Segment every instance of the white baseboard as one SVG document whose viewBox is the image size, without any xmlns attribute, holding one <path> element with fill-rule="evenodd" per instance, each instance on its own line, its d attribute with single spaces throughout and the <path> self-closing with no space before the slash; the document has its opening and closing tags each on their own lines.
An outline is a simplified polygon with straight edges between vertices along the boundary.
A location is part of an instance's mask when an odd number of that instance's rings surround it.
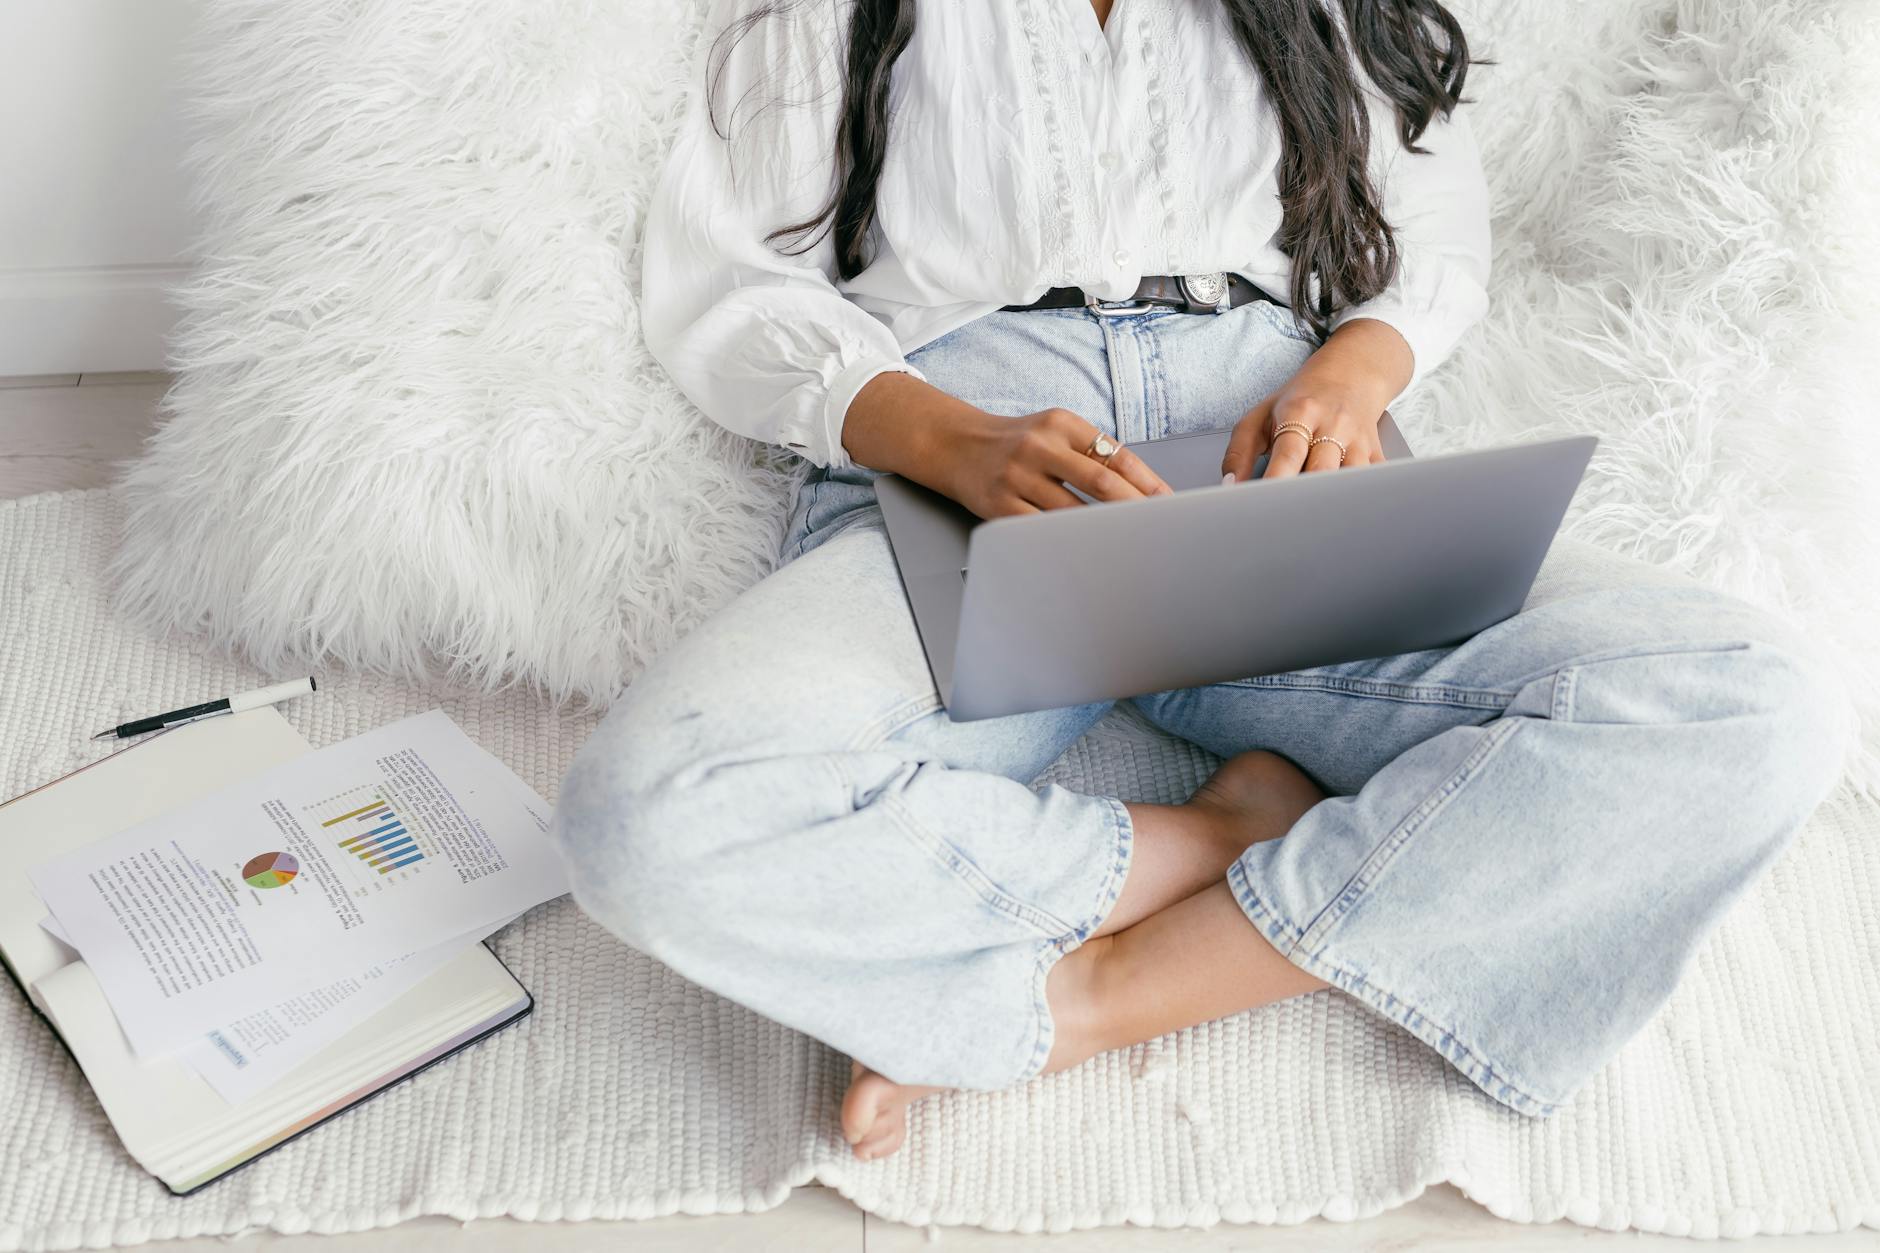
<svg viewBox="0 0 1880 1253">
<path fill-rule="evenodd" d="M 157 370 L 165 367 L 165 343 L 177 315 L 166 294 L 186 278 L 188 267 L 170 264 L 0 271 L 0 376 Z"/>
</svg>

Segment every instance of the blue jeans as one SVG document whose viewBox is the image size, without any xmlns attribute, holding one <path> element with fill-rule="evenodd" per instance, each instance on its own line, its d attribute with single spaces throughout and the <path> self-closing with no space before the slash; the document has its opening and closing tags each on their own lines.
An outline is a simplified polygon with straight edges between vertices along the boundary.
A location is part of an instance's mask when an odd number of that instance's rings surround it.
<svg viewBox="0 0 1880 1253">
<path fill-rule="evenodd" d="M 1222 756 L 1263 748 L 1289 757 L 1330 793 L 1282 838 L 1250 846 L 1226 877 L 1248 920 L 1290 961 L 1408 1028 L 1495 1099 L 1527 1114 L 1548 1114 L 1607 1061 L 1669 995 L 1696 946 L 1833 785 L 1845 740 L 1844 706 L 1835 683 L 1781 625 L 1745 604 L 1638 564 L 1559 542 L 1521 613 L 1457 646 L 1136 698 L 1150 720 Z M 571 767 L 553 822 L 581 905 L 614 932 L 695 982 L 828 1043 L 894 1080 L 990 1090 L 1039 1074 L 1053 1043 L 1045 975 L 1104 920 L 1130 867 L 1132 828 L 1123 803 L 1029 783 L 1108 710 L 1103 703 L 956 725 L 939 705 L 876 508 L 869 470 L 817 474 L 798 496 L 781 568 L 658 659 L 624 694 Z M 1313 349 L 1272 306 L 1252 305 L 1218 316 L 1155 312 L 1099 320 L 1083 310 L 990 314 L 922 348 L 911 358 L 935 385 L 996 413 L 1069 407 L 1125 442 L 1228 425 L 1292 374 Z"/>
</svg>

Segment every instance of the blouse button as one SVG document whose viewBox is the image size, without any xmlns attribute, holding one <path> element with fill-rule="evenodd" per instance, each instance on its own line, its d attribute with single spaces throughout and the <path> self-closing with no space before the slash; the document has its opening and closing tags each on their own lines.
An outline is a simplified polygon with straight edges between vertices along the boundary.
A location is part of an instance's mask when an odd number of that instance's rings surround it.
<svg viewBox="0 0 1880 1253">
<path fill-rule="evenodd" d="M 1114 151 L 1105 151 L 1100 155 L 1098 162 L 1101 169 L 1107 173 L 1114 173 L 1120 165 L 1120 156 Z"/>
<path fill-rule="evenodd" d="M 1131 255 L 1129 251 L 1125 249 L 1118 249 L 1113 253 L 1112 258 L 1115 265 L 1119 267 L 1127 266 L 1131 259 Z"/>
</svg>

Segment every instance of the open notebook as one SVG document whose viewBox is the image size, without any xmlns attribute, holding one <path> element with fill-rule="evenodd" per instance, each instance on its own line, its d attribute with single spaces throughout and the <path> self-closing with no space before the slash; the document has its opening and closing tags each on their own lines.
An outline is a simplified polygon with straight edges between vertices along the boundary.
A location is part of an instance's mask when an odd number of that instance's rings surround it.
<svg viewBox="0 0 1880 1253">
<path fill-rule="evenodd" d="M 29 884 L 27 868 L 310 751 L 312 747 L 271 707 L 186 725 L 154 736 L 0 806 L 0 956 L 32 1004 L 65 1042 L 132 1157 L 178 1195 L 192 1191 L 526 1014 L 533 1008 L 529 994 L 486 947 L 474 943 L 402 996 L 252 1096 L 231 1104 L 180 1058 L 141 1061 L 133 1055 L 96 979 L 75 953 L 40 926 L 47 912 Z"/>
</svg>

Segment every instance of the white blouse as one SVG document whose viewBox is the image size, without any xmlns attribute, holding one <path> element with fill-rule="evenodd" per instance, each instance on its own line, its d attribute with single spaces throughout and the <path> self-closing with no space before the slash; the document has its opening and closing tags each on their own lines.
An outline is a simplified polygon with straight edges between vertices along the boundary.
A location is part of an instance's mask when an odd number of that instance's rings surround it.
<svg viewBox="0 0 1880 1253">
<path fill-rule="evenodd" d="M 1128 299 L 1144 275 L 1237 271 L 1279 299 L 1289 291 L 1290 259 L 1276 247 L 1280 135 L 1261 82 L 1212 0 L 1117 0 L 1101 27 L 1089 0 L 921 0 L 914 37 L 894 69 L 889 144 L 878 195 L 873 263 L 853 280 L 839 279 L 830 234 L 796 256 L 765 240 L 770 231 L 814 215 L 831 191 L 850 0 L 803 0 L 751 25 L 715 78 L 718 132 L 706 107 L 717 33 L 769 0 L 715 0 L 702 38 L 685 118 L 649 211 L 643 246 L 642 324 L 649 348 L 694 403 L 731 431 L 791 448 L 818 465 L 850 465 L 840 437 L 847 408 L 863 384 L 885 370 L 914 370 L 903 355 L 1002 305 L 1032 302 L 1053 286 L 1079 286 L 1106 299 Z M 1376 318 L 1399 330 L 1414 354 L 1413 387 L 1485 310 L 1490 251 L 1487 191 L 1465 113 L 1434 120 L 1420 141 L 1428 156 L 1404 151 L 1386 99 L 1372 91 L 1373 170 L 1402 255 L 1398 278 L 1377 298 L 1338 311 L 1332 319 Z"/>
</svg>

